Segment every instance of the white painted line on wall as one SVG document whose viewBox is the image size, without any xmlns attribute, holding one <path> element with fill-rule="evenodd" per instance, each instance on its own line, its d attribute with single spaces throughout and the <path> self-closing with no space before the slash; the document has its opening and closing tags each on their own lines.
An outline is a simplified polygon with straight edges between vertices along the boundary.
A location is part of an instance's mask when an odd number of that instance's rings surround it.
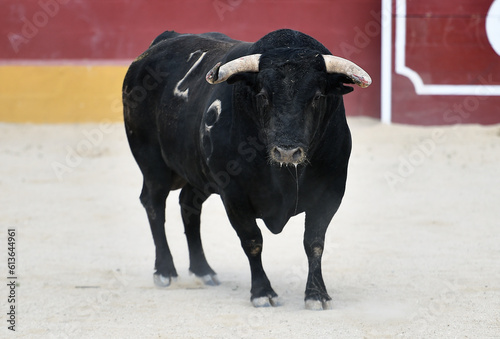
<svg viewBox="0 0 500 339">
<path fill-rule="evenodd" d="M 392 120 L 392 0 L 382 0 L 381 23 L 382 27 L 381 46 L 381 119 L 382 123 L 390 124 Z"/>
<path fill-rule="evenodd" d="M 396 0 L 396 19 L 395 68 L 396 73 L 403 75 L 409 78 L 415 87 L 415 90 L 418 95 L 464 95 L 487 96 L 496 96 L 500 95 L 500 85 L 460 85 L 446 84 L 432 85 L 424 84 L 422 79 L 418 73 L 405 65 L 406 32 L 406 0 Z M 494 2 L 492 6 L 496 5 Z"/>
</svg>

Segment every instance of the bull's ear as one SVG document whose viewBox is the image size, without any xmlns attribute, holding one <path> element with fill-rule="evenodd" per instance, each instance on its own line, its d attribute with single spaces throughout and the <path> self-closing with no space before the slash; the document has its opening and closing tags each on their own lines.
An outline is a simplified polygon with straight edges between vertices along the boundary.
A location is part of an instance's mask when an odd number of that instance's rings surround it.
<svg viewBox="0 0 500 339">
<path fill-rule="evenodd" d="M 339 94 L 344 95 L 349 93 L 353 91 L 354 89 L 353 87 L 349 86 L 345 86 L 344 84 L 340 84 L 339 89 Z"/>
<path fill-rule="evenodd" d="M 239 74 L 235 74 L 228 78 L 226 82 L 229 84 L 233 84 L 238 82 L 242 82 L 248 85 L 250 85 L 254 83 L 255 79 L 255 74 L 253 73 L 237 73 Z"/>
<path fill-rule="evenodd" d="M 330 90 L 335 93 L 339 95 L 344 95 L 349 93 L 353 91 L 355 89 L 354 88 L 350 86 L 346 86 L 346 84 L 354 84 L 354 82 L 347 76 L 343 74 L 332 74 L 330 75 L 329 84 Z"/>
</svg>

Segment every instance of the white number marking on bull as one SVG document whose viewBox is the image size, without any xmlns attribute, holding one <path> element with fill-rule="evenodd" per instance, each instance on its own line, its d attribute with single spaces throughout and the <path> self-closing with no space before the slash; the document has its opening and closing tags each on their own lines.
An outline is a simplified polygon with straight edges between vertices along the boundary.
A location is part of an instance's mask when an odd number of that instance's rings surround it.
<svg viewBox="0 0 500 339">
<path fill-rule="evenodd" d="M 221 112 L 221 101 L 217 98 L 209 107 L 206 114 L 205 121 L 205 130 L 206 132 L 210 132 L 210 130 L 215 124 L 218 120 Z"/>
<path fill-rule="evenodd" d="M 201 62 L 207 52 L 203 52 L 196 62 L 193 65 L 188 71 L 185 75 L 176 85 L 173 92 L 174 95 L 187 101 L 188 99 L 189 87 L 184 90 L 180 90 L 179 88 L 180 86 L 183 82 Z M 190 54 L 187 60 L 189 62 L 193 55 L 197 54 L 201 52 L 201 50 L 198 50 Z"/>
</svg>

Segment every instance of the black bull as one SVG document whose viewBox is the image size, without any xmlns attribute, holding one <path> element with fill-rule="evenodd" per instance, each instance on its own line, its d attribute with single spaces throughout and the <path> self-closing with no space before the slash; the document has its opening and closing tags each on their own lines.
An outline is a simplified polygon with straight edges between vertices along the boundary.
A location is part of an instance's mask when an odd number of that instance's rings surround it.
<svg viewBox="0 0 500 339">
<path fill-rule="evenodd" d="M 123 88 L 124 119 L 129 145 L 144 177 L 140 199 L 147 212 L 156 249 L 154 282 L 165 288 L 177 274 L 165 235 L 165 204 L 169 191 L 182 188 L 179 200 L 189 249 L 190 270 L 207 284 L 219 285 L 215 272 L 206 261 L 200 237 L 200 215 L 203 202 L 214 192 L 220 195 L 231 223 L 240 239 L 251 268 L 251 300 L 255 306 L 277 306 L 278 299 L 262 267 L 261 256 L 264 241 L 255 219 L 260 218 L 273 233 L 280 233 L 291 216 L 305 212 L 305 230 L 303 242 L 308 259 L 309 269 L 305 293 L 306 308 L 328 309 L 332 306 L 322 277 L 321 262 L 326 230 L 344 195 L 351 140 L 350 133 L 346 120 L 342 96 L 352 90 L 346 83 L 366 87 L 372 82 L 368 74 L 351 62 L 334 56 L 321 44 L 305 34 L 289 30 L 281 30 L 270 33 L 255 43 L 237 41 L 217 32 L 197 35 L 166 32 L 157 37 L 146 51 L 132 63 L 125 78 Z"/>
</svg>

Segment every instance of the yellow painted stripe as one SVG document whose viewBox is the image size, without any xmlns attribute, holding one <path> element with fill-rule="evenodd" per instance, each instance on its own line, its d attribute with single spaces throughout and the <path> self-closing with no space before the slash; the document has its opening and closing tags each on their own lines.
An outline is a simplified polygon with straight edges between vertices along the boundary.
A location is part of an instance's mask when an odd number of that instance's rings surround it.
<svg viewBox="0 0 500 339">
<path fill-rule="evenodd" d="M 76 122 L 98 122 L 103 120 L 122 121 L 121 88 L 128 66 L 77 66 L 73 65 L 51 66 L 45 66 L 5 65 L 0 67 L 0 121 L 5 122 L 59 123 Z"/>
</svg>

